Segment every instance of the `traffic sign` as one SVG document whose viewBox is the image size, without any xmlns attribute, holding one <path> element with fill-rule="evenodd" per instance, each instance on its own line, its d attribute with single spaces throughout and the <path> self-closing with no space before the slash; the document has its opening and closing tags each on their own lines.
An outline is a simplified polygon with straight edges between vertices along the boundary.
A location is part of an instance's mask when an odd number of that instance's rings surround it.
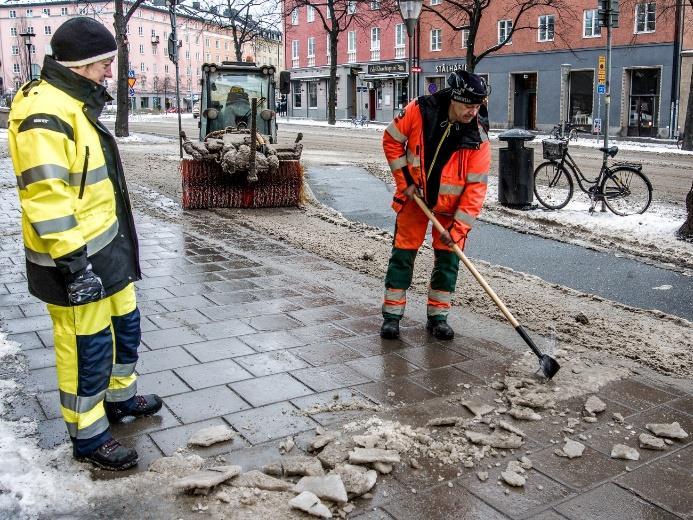
<svg viewBox="0 0 693 520">
<path fill-rule="evenodd" d="M 135 70 L 132 70 L 132 69 L 128 71 L 128 77 L 131 78 L 135 77 L 136 75 Z"/>
<path fill-rule="evenodd" d="M 136 83 L 136 78 L 134 77 L 128 77 L 128 85 L 131 90 L 135 85 Z"/>
<path fill-rule="evenodd" d="M 602 121 L 601 118 L 594 118 L 593 121 L 593 126 L 592 130 L 594 134 L 601 134 Z"/>
<path fill-rule="evenodd" d="M 600 55 L 598 59 L 598 84 L 605 85 L 606 81 L 606 56 Z"/>
<path fill-rule="evenodd" d="M 598 87 L 598 94 L 605 94 L 606 90 L 606 88 L 604 84 L 599 84 Z"/>
<path fill-rule="evenodd" d="M 129 97 L 135 97 L 135 92 L 133 88 L 130 88 L 129 91 Z"/>
</svg>

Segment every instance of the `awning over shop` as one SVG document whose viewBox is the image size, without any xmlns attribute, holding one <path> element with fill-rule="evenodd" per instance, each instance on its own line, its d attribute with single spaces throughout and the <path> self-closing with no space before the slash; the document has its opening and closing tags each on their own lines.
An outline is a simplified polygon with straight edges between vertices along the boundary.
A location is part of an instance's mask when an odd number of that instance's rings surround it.
<svg viewBox="0 0 693 520">
<path fill-rule="evenodd" d="M 307 82 L 325 79 L 329 79 L 330 78 L 329 74 L 327 75 L 319 75 L 303 77 L 292 77 L 291 79 L 294 81 Z M 339 77 L 336 78 L 339 79 Z"/>
</svg>

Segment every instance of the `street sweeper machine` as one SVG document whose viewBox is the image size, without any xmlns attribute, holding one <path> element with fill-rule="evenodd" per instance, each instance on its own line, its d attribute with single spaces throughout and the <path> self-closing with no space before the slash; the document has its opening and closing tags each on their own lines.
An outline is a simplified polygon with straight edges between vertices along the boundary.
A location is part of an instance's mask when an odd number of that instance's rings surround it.
<svg viewBox="0 0 693 520">
<path fill-rule="evenodd" d="M 276 98 L 277 84 L 275 67 L 245 62 L 223 62 L 219 64 L 204 64 L 202 68 L 199 128 L 199 140 L 190 140 L 182 131 L 183 149 L 190 157 L 181 161 L 182 195 L 184 209 L 194 209 L 220 207 L 245 208 L 296 206 L 300 201 L 303 184 L 303 171 L 299 161 L 302 150 L 301 133 L 292 145 L 279 146 L 277 141 Z M 281 72 L 279 80 L 283 90 L 289 86 L 288 72 Z"/>
</svg>

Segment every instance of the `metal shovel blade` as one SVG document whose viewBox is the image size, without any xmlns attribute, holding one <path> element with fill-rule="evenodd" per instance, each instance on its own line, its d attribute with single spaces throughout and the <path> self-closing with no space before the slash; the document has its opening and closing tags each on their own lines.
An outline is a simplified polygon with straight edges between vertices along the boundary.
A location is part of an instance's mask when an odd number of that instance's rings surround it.
<svg viewBox="0 0 693 520">
<path fill-rule="evenodd" d="M 544 375 L 548 379 L 552 379 L 555 374 L 560 370 L 560 364 L 553 358 L 546 354 L 540 355 L 540 367 Z"/>
</svg>

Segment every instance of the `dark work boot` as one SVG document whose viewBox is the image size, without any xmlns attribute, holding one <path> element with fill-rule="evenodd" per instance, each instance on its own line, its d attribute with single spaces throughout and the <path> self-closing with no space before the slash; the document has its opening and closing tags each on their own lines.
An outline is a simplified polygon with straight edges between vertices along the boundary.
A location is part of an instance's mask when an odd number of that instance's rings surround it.
<svg viewBox="0 0 693 520">
<path fill-rule="evenodd" d="M 397 339 L 399 336 L 399 319 L 393 318 L 385 318 L 381 327 L 380 334 L 381 338 L 388 339 Z"/>
<path fill-rule="evenodd" d="M 443 340 L 452 340 L 454 337 L 454 331 L 447 322 L 446 320 L 432 320 L 429 318 L 427 322 L 427 329 L 436 339 Z"/>
<path fill-rule="evenodd" d="M 132 467 L 138 463 L 138 453 L 133 449 L 127 448 L 123 446 L 116 440 L 111 438 L 91 453 L 83 455 L 75 455 L 76 459 L 83 462 L 88 462 L 99 468 L 114 471 L 118 471 L 125 470 Z"/>
<path fill-rule="evenodd" d="M 124 418 L 130 416 L 136 417 L 149 416 L 155 414 L 161 409 L 163 402 L 160 396 L 153 394 L 147 395 L 137 395 L 128 400 L 120 402 L 104 402 L 104 405 L 107 417 L 110 423 L 118 423 Z"/>
</svg>

